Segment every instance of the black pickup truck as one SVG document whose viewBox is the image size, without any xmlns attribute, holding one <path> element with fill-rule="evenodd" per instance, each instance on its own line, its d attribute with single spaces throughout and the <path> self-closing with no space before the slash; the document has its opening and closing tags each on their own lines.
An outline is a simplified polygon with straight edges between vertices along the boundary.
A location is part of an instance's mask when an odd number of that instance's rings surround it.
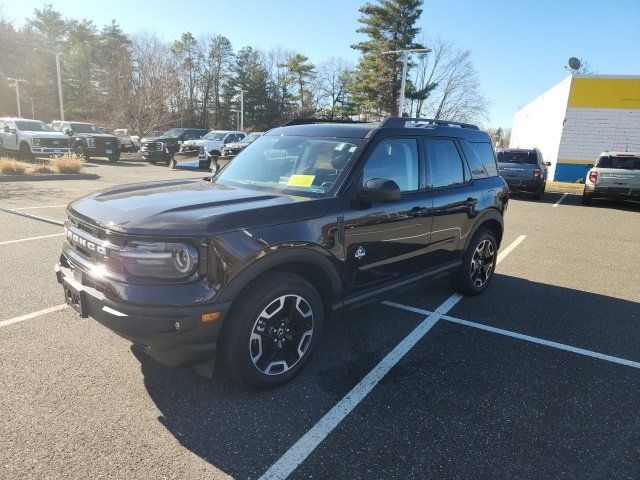
<svg viewBox="0 0 640 480">
<path fill-rule="evenodd" d="M 489 135 L 472 125 L 445 121 L 393 117 L 381 123 L 323 123 L 310 119 L 293 121 L 262 136 L 213 177 L 144 183 L 100 191 L 70 203 L 67 209 L 66 238 L 56 271 L 67 302 L 83 317 L 92 317 L 167 366 L 198 364 L 213 372 L 213 361 L 217 356 L 234 379 L 257 388 L 270 388 L 288 381 L 300 371 L 316 347 L 327 314 L 384 298 L 392 291 L 438 275 L 448 274 L 454 289 L 470 296 L 482 293 L 492 281 L 503 234 L 503 215 L 508 203 L 508 186 L 499 174 Z"/>
<path fill-rule="evenodd" d="M 181 143 L 185 141 L 200 139 L 208 132 L 206 129 L 182 128 L 173 128 L 156 137 L 145 137 L 140 140 L 140 151 L 145 159 L 151 163 L 164 162 L 170 164 L 173 159 L 175 153 L 179 152 Z"/>
<path fill-rule="evenodd" d="M 83 157 L 87 161 L 93 158 L 99 157 L 106 158 L 112 162 L 117 162 L 120 157 L 120 145 L 117 137 L 109 134 L 105 134 L 101 128 L 90 123 L 78 122 L 54 121 L 52 124 L 52 130 L 67 134 L 70 138 L 71 151 Z"/>
</svg>

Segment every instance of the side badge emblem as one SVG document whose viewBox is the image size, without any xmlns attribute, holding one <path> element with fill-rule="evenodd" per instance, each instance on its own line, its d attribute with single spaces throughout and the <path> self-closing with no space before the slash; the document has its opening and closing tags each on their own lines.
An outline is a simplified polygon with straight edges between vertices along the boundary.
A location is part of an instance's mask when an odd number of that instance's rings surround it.
<svg viewBox="0 0 640 480">
<path fill-rule="evenodd" d="M 355 253 L 355 258 L 359 260 L 361 260 L 366 254 L 365 249 L 362 247 L 364 246 L 359 246 Z"/>
</svg>

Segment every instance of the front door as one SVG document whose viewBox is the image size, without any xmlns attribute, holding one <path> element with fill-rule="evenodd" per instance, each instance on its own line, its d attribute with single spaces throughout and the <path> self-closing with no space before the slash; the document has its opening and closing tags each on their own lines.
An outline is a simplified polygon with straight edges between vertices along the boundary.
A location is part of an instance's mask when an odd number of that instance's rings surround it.
<svg viewBox="0 0 640 480">
<path fill-rule="evenodd" d="M 366 160 L 362 172 L 362 185 L 372 178 L 381 178 L 395 181 L 401 189 L 401 199 L 394 202 L 363 203 L 354 199 L 345 199 L 344 210 L 344 229 L 345 261 L 353 288 L 367 288 L 421 271 L 424 267 L 422 258 L 429 244 L 431 196 L 423 187 L 418 142 L 416 138 L 393 138 L 381 140 Z"/>
<path fill-rule="evenodd" d="M 2 134 L 3 146 L 8 149 L 15 150 L 17 149 L 17 142 L 18 136 L 15 122 L 11 121 L 7 121 L 5 125 L 7 125 L 11 131 L 9 132 L 4 132 L 4 128 Z"/>
</svg>

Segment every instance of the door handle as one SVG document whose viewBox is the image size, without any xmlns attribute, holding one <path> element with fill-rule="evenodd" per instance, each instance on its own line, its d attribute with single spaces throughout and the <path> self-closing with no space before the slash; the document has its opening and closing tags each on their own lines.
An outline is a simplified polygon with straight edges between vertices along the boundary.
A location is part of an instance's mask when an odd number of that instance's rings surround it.
<svg viewBox="0 0 640 480">
<path fill-rule="evenodd" d="M 465 206 L 471 207 L 475 207 L 476 204 L 477 206 L 478 200 L 478 199 L 470 197 L 468 198 L 467 198 L 465 202 L 464 201 Z"/>
</svg>

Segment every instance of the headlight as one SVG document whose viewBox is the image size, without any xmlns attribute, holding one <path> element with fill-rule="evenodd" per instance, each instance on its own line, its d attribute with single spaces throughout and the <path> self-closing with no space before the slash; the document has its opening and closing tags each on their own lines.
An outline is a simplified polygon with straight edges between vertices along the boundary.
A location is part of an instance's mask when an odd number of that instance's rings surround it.
<svg viewBox="0 0 640 480">
<path fill-rule="evenodd" d="M 91 137 L 90 136 L 87 140 L 87 146 L 90 148 L 95 148 L 96 142 L 95 138 Z"/>
<path fill-rule="evenodd" d="M 39 138 L 33 138 L 33 146 L 41 146 L 41 139 Z"/>
<path fill-rule="evenodd" d="M 147 242 L 135 241 L 127 244 L 123 249 L 114 252 L 110 255 L 121 262 L 124 270 L 131 276 L 155 279 L 182 279 L 191 275 L 198 266 L 198 251 L 194 246 L 183 243 Z"/>
<path fill-rule="evenodd" d="M 165 146 L 163 142 L 158 142 L 158 148 L 157 146 L 158 151 L 160 151 L 164 150 Z"/>
</svg>

